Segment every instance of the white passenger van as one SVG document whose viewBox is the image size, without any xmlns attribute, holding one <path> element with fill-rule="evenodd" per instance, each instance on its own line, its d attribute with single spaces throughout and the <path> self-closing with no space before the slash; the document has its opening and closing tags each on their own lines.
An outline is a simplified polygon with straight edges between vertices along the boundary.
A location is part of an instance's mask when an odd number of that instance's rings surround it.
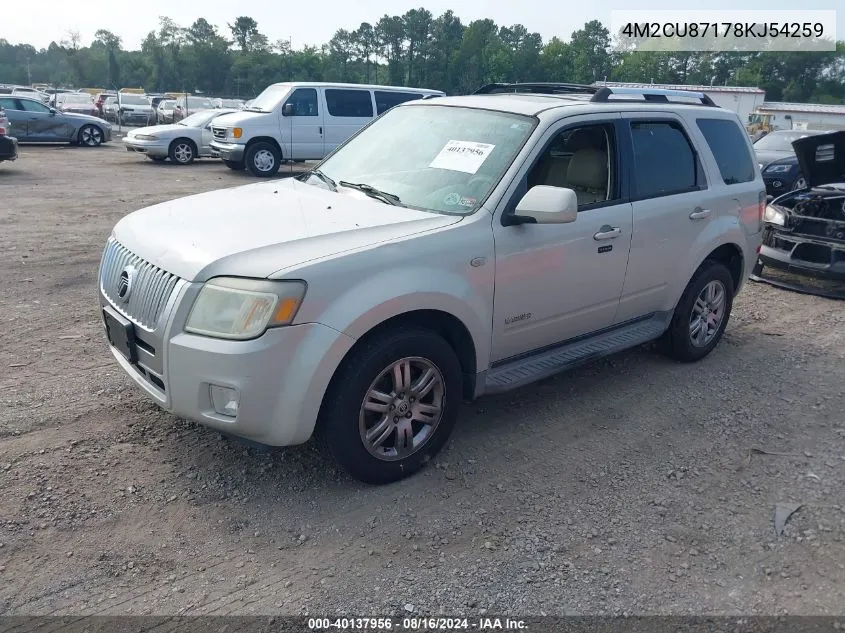
<svg viewBox="0 0 845 633">
<path fill-rule="evenodd" d="M 273 84 L 265 89 L 250 105 L 239 112 L 216 118 L 212 127 L 214 139 L 210 145 L 229 168 L 237 170 L 247 169 L 256 176 L 267 177 L 275 175 L 283 160 L 321 160 L 373 119 L 394 106 L 407 101 L 445 96 L 444 92 L 435 90 L 387 86 L 337 83 L 289 82 Z"/>
</svg>

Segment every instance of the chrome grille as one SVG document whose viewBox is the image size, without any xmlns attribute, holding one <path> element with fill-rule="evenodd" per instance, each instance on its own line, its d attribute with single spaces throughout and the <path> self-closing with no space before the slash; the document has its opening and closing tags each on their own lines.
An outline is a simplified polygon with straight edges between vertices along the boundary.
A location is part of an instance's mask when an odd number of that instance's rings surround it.
<svg viewBox="0 0 845 633">
<path fill-rule="evenodd" d="M 178 277 L 148 262 L 130 251 L 114 239 L 110 237 L 103 255 L 100 271 L 100 280 L 101 290 L 113 306 L 126 317 L 139 326 L 149 331 L 155 331 L 160 316 L 178 281 Z M 128 300 L 120 299 L 118 292 L 121 274 L 129 265 L 136 270 Z"/>
<path fill-rule="evenodd" d="M 212 127 L 212 131 L 213 135 L 216 140 L 221 140 L 221 141 L 226 139 L 226 128 Z"/>
</svg>

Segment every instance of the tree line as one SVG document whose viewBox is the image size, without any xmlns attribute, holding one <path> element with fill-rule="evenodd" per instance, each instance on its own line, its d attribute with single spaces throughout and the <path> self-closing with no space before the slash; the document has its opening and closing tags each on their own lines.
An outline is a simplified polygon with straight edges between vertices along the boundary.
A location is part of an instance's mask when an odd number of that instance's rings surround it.
<svg viewBox="0 0 845 633">
<path fill-rule="evenodd" d="M 553 37 L 547 41 L 521 24 L 501 27 L 489 18 L 465 23 L 450 10 L 437 17 L 422 7 L 400 15 L 385 15 L 375 23 L 363 22 L 354 30 L 339 29 L 327 44 L 292 50 L 290 40 L 270 41 L 253 18 L 241 15 L 221 29 L 201 17 L 187 27 L 160 16 L 158 28 L 145 37 L 139 50 L 125 50 L 120 36 L 107 30 L 98 30 L 92 43 L 84 46 L 78 32 L 69 32 L 67 38 L 41 49 L 0 39 L 0 83 L 47 83 L 58 86 L 97 87 L 142 87 L 148 91 L 188 91 L 224 96 L 252 97 L 275 81 L 334 81 L 399 85 L 440 89 L 449 94 L 466 94 L 489 82 L 559 81 L 585 83 L 604 80 L 656 83 L 757 86 L 766 90 L 768 100 L 831 103 L 845 103 L 845 42 L 838 42 L 836 52 L 651 52 L 614 50 L 610 31 L 595 19 L 565 38 Z"/>
</svg>

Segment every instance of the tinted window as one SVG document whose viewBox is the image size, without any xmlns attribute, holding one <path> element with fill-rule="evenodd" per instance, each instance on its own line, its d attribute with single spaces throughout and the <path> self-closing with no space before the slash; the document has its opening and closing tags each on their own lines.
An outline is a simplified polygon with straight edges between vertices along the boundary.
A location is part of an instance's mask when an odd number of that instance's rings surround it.
<svg viewBox="0 0 845 633">
<path fill-rule="evenodd" d="M 668 121 L 648 122 L 631 121 L 631 131 L 635 162 L 633 183 L 638 197 L 644 198 L 668 195 L 698 189 L 703 180 L 697 158 L 684 132 L 677 123 Z"/>
<path fill-rule="evenodd" d="M 18 101 L 20 102 L 24 111 L 34 112 L 45 113 L 49 111 L 48 107 L 38 102 L 30 100 L 22 99 Z"/>
<path fill-rule="evenodd" d="M 301 88 L 295 90 L 285 103 L 286 105 L 291 103 L 294 107 L 294 112 L 293 116 L 318 116 L 318 108 L 317 93 L 316 89 L 310 88 Z"/>
<path fill-rule="evenodd" d="M 397 92 L 392 92 L 374 91 L 375 100 L 376 102 L 377 114 L 381 114 L 392 107 L 405 102 L 422 98 L 421 94 Z"/>
<path fill-rule="evenodd" d="M 528 187 L 543 185 L 573 189 L 578 199 L 579 207 L 599 203 L 618 198 L 615 169 L 616 165 L 615 156 L 616 150 L 613 125 L 605 124 L 576 127 L 564 130 L 554 138 L 528 174 Z"/>
<path fill-rule="evenodd" d="M 754 165 L 745 141 L 746 133 L 740 129 L 738 125 L 732 121 L 723 119 L 697 119 L 697 124 L 705 138 L 718 164 L 720 172 L 725 184 L 735 184 L 753 181 L 755 177 Z"/>
<path fill-rule="evenodd" d="M 337 117 L 355 117 L 359 118 L 368 117 L 373 117 L 372 98 L 369 91 L 359 90 L 326 89 L 325 92 L 329 115 Z"/>
</svg>

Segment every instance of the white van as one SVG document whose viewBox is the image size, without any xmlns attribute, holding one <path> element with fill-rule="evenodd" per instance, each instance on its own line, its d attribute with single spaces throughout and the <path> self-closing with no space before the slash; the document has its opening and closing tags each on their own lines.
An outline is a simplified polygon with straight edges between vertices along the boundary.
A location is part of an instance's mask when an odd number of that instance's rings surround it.
<svg viewBox="0 0 845 633">
<path fill-rule="evenodd" d="M 230 169 L 241 170 L 246 167 L 254 176 L 267 177 L 275 175 L 283 160 L 321 160 L 373 119 L 394 106 L 412 100 L 446 96 L 442 91 L 416 88 L 338 83 L 289 82 L 274 84 L 265 89 L 251 104 L 239 112 L 219 117 L 214 122 L 212 128 L 214 139 L 210 145 Z"/>
</svg>

